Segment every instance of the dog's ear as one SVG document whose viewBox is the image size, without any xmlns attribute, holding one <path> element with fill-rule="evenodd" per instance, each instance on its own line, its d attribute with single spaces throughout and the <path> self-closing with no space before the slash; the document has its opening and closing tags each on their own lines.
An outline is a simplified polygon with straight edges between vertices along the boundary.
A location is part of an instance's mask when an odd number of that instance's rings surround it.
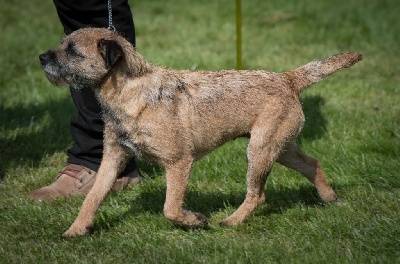
<svg viewBox="0 0 400 264">
<path fill-rule="evenodd" d="M 108 70 L 109 69 L 114 65 L 122 58 L 123 54 L 122 48 L 121 47 L 118 43 L 118 42 L 114 40 L 100 39 L 98 43 L 98 49 L 105 62 L 105 66 Z"/>
</svg>

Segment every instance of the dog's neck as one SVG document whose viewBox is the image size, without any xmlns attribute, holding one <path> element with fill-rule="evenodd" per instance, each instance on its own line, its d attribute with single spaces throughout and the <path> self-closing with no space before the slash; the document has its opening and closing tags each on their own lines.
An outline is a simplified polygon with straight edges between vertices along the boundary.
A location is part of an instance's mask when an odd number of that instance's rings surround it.
<svg viewBox="0 0 400 264">
<path fill-rule="evenodd" d="M 121 46 L 123 51 L 124 56 L 122 60 L 122 61 L 119 62 L 123 65 L 120 65 L 120 69 L 125 69 L 126 71 L 125 73 L 128 78 L 136 78 L 152 72 L 154 70 L 155 66 L 145 60 L 142 55 L 137 52 L 136 50 L 129 42 L 125 41 L 120 41 L 122 42 Z"/>
</svg>

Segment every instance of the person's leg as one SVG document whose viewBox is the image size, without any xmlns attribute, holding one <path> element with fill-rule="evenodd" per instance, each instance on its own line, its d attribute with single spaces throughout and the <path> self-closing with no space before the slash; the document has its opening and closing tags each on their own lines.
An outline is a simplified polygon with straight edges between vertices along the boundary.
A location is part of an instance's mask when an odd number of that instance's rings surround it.
<svg viewBox="0 0 400 264">
<path fill-rule="evenodd" d="M 86 27 L 108 27 L 108 15 L 107 0 L 88 0 L 84 1 L 78 0 L 53 0 L 56 7 L 59 18 L 64 28 L 64 33 L 69 34 L 78 29 Z M 127 0 L 112 0 L 112 18 L 113 24 L 117 32 L 118 32 L 135 46 L 135 31 L 133 19 L 129 4 Z"/>
<path fill-rule="evenodd" d="M 68 163 L 79 164 L 89 168 L 92 170 L 97 171 L 101 162 L 103 149 L 103 133 L 104 125 L 101 114 L 101 109 L 93 91 L 89 86 L 79 91 L 71 88 L 71 95 L 78 112 L 78 116 L 71 122 L 71 133 L 74 140 L 74 144 L 72 148 L 68 150 Z M 64 33 L 68 34 L 80 28 L 89 27 L 108 27 L 109 20 L 108 15 L 108 2 L 104 0 L 88 0 L 84 1 L 76 0 L 54 0 L 60 20 L 64 28 Z M 126 38 L 135 46 L 135 29 L 130 7 L 127 0 L 113 0 L 112 3 L 113 24 L 117 32 L 118 32 Z M 133 159 L 122 174 L 122 177 L 136 169 L 136 165 Z"/>
<path fill-rule="evenodd" d="M 96 100 L 92 89 L 88 88 L 81 89 L 79 91 L 73 88 L 70 88 L 71 96 L 77 111 L 77 116 L 72 120 L 70 129 L 74 144 L 67 152 L 68 158 L 67 163 L 77 164 L 82 165 L 92 170 L 97 171 L 102 158 L 103 146 L 103 131 L 104 125 L 101 114 L 101 109 L 97 100 Z"/>
<path fill-rule="evenodd" d="M 71 87 L 71 95 L 78 112 L 77 116 L 71 123 L 71 132 L 74 142 L 73 146 L 67 151 L 68 157 L 67 166 L 60 171 L 55 181 L 50 185 L 34 191 L 29 196 L 30 198 L 41 200 L 52 200 L 58 197 L 67 196 L 73 194 L 86 194 L 90 189 L 94 182 L 95 176 L 101 162 L 103 149 L 103 133 L 104 125 L 101 113 L 101 109 L 92 89 L 87 87 L 77 91 Z M 85 27 L 108 27 L 108 16 L 107 1 L 103 0 L 89 0 L 85 1 L 75 0 L 54 0 L 60 20 L 64 28 L 64 33 L 69 34 L 75 30 Z M 127 0 L 112 0 L 113 24 L 117 31 L 135 45 L 135 32 L 133 20 L 129 5 Z M 112 190 L 122 189 L 129 185 L 137 183 L 140 179 L 138 169 L 136 165 L 135 160 L 131 160 L 127 165 L 114 186 Z"/>
</svg>

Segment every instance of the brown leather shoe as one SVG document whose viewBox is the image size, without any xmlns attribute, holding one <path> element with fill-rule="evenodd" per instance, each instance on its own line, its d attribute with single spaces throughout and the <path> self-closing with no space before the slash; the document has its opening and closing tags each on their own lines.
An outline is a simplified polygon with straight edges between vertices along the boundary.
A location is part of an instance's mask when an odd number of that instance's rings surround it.
<svg viewBox="0 0 400 264">
<path fill-rule="evenodd" d="M 122 190 L 128 187 L 129 186 L 137 184 L 141 181 L 141 176 L 139 170 L 140 169 L 137 169 L 123 177 L 119 177 L 114 184 L 111 190 L 111 192 L 115 192 L 114 193 L 120 190 Z"/>
<path fill-rule="evenodd" d="M 54 182 L 48 186 L 35 190 L 29 194 L 29 198 L 41 201 L 51 201 L 61 197 L 67 197 L 73 195 L 86 195 L 93 186 L 96 176 L 96 172 L 80 165 L 72 164 L 67 164 L 67 166 L 62 169 L 57 176 Z M 123 189 L 130 185 L 139 183 L 141 179 L 139 171 L 135 169 L 135 171 L 125 176 L 118 179 L 112 188 L 112 193 Z"/>
</svg>

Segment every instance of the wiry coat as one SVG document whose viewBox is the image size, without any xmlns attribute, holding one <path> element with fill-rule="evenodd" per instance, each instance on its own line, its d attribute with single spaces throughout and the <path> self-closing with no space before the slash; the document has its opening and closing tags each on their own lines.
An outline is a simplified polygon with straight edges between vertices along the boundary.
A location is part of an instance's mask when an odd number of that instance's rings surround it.
<svg viewBox="0 0 400 264">
<path fill-rule="evenodd" d="M 223 221 L 224 226 L 243 222 L 265 199 L 264 186 L 272 164 L 276 161 L 303 174 L 315 185 L 322 200 L 332 203 L 338 199 L 329 185 L 317 160 L 304 154 L 294 142 L 302 127 L 304 117 L 298 97 L 301 91 L 336 71 L 348 67 L 362 59 L 359 53 L 343 53 L 321 61 L 312 62 L 289 72 L 275 73 L 261 70 L 253 71 L 175 71 L 150 64 L 124 39 L 116 33 L 103 29 L 83 29 L 73 33 L 65 38 L 60 48 L 41 54 L 42 65 L 50 81 L 57 84 L 69 84 L 77 86 L 90 86 L 95 90 L 102 107 L 106 127 L 104 155 L 95 184 L 87 197 L 75 222 L 64 235 L 71 236 L 86 233 L 93 222 L 94 214 L 115 180 L 126 160 L 134 154 L 158 163 L 166 168 L 167 190 L 164 212 L 167 218 L 177 224 L 193 227 L 206 224 L 207 220 L 202 214 L 183 210 L 185 192 L 193 162 L 228 141 L 244 135 L 250 138 L 248 149 L 247 195 L 242 205 L 229 217 Z"/>
</svg>

